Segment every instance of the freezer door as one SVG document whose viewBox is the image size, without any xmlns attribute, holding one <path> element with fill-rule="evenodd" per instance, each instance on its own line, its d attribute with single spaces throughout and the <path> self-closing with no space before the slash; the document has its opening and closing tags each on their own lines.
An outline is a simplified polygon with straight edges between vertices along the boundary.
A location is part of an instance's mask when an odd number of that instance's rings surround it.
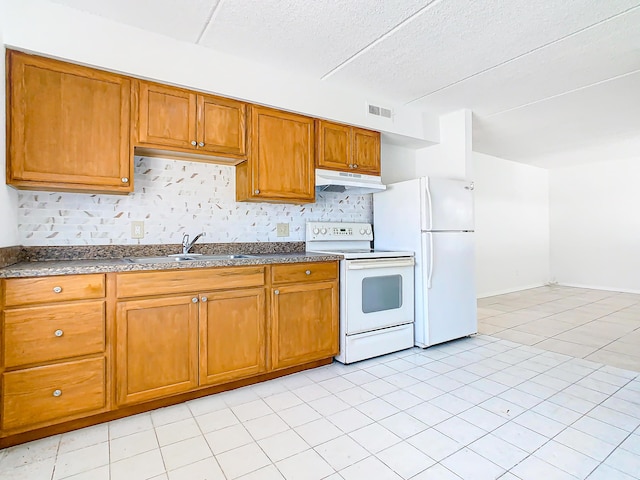
<svg viewBox="0 0 640 480">
<path fill-rule="evenodd" d="M 465 181 L 426 177 L 423 183 L 425 189 L 424 194 L 425 199 L 423 213 L 422 229 L 429 231 L 449 231 L 474 230 L 473 183 Z"/>
<path fill-rule="evenodd" d="M 421 296 L 422 311 L 420 321 L 417 317 L 415 322 L 424 321 L 422 328 L 416 328 L 416 342 L 422 346 L 428 346 L 463 337 L 477 332 L 477 314 L 475 285 L 474 232 L 436 232 L 423 234 L 425 249 L 423 257 Z"/>
</svg>

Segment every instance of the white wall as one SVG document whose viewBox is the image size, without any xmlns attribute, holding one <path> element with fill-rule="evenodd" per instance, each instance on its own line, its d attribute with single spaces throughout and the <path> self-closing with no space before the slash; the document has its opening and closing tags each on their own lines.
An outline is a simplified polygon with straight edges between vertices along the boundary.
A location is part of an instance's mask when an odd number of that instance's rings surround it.
<svg viewBox="0 0 640 480">
<path fill-rule="evenodd" d="M 552 275 L 559 284 L 640 293 L 640 188 L 638 182 L 640 178 L 640 157 L 632 159 L 614 160 L 550 170 L 550 195 L 551 257 Z"/>
<path fill-rule="evenodd" d="M 381 175 L 383 184 L 388 184 L 406 180 L 416 178 L 416 150 L 414 149 L 385 143 L 381 143 Z"/>
<path fill-rule="evenodd" d="M 5 163 L 3 159 L 0 163 L 0 247 L 19 245 L 17 225 L 17 192 L 13 189 L 5 184 Z M 5 64 L 4 60 L 5 54 L 4 44 L 3 40 L 4 36 L 3 26 L 0 21 L 0 53 L 1 57 L 0 66 L 0 92 L 5 92 Z M 4 160 L 6 150 L 5 145 L 6 139 L 5 116 L 0 113 L 0 154 Z M 0 93 L 0 112 L 5 112 L 5 95 Z M 5 14 L 4 9 L 2 4 L 0 4 L 0 18 L 4 18 Z"/>
<path fill-rule="evenodd" d="M 518 163 L 479 153 L 473 153 L 475 192 L 476 262 L 477 296 L 482 297 L 544 285 L 549 281 L 549 183 L 547 170 Z"/>
</svg>

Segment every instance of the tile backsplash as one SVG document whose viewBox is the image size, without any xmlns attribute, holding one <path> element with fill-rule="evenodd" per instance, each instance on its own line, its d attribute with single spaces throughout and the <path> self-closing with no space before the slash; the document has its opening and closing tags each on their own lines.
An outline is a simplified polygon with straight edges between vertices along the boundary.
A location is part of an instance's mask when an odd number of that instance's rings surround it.
<svg viewBox="0 0 640 480">
<path fill-rule="evenodd" d="M 372 222 L 372 195 L 357 195 L 330 193 L 316 194 L 316 203 L 303 205 L 235 202 L 235 167 L 231 166 L 143 157 L 135 157 L 135 191 L 128 195 L 79 194 L 69 193 L 20 191 L 19 196 L 18 224 L 21 244 L 27 246 L 48 245 L 98 245 L 180 243 L 184 233 L 195 234 L 205 231 L 205 236 L 201 241 L 206 243 L 231 242 L 304 241 L 306 221 Z M 131 239 L 131 221 L 144 221 L 145 236 L 142 240 Z M 289 223 L 290 237 L 276 237 L 276 223 Z"/>
</svg>

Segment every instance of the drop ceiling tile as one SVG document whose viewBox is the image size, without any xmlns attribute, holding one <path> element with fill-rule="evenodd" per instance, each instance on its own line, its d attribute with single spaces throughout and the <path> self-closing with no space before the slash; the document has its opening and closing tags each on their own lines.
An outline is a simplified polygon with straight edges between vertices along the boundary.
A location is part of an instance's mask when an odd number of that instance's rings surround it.
<svg viewBox="0 0 640 480">
<path fill-rule="evenodd" d="M 374 45 L 335 73 L 327 80 L 362 88 L 375 88 L 392 94 L 400 100 L 410 101 L 444 88 L 453 83 L 493 67 L 578 31 L 637 5 L 638 0 L 548 0 L 544 2 L 489 0 L 479 1 L 461 0 L 446 0 L 437 2 L 383 40 Z"/>
<path fill-rule="evenodd" d="M 391 2 L 384 0 L 310 0 L 304 1 L 292 0 L 224 1 L 216 13 L 201 42 L 205 46 L 230 54 L 248 58 L 277 67 L 300 71 L 313 76 L 320 77 L 350 57 L 426 5 L 433 0 L 395 0 Z"/>
<path fill-rule="evenodd" d="M 203 30 L 211 13 L 220 0 L 63 0 L 50 0 L 56 3 L 60 4 L 148 31 L 165 35 L 180 40 L 195 43 Z"/>
<path fill-rule="evenodd" d="M 634 10 L 529 54 L 412 102 L 411 106 L 443 113 L 462 108 L 470 109 L 479 116 L 486 116 L 610 79 L 637 70 L 640 66 L 640 7 Z"/>
</svg>

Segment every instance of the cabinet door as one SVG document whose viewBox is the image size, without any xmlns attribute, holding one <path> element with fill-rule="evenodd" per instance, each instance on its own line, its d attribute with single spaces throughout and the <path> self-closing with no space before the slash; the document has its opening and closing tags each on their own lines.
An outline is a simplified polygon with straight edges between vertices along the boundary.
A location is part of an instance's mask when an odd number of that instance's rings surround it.
<svg viewBox="0 0 640 480">
<path fill-rule="evenodd" d="M 198 144 L 198 149 L 213 153 L 228 154 L 240 156 L 246 155 L 246 104 L 233 100 L 211 96 L 197 95 L 198 109 L 197 138 Z"/>
<path fill-rule="evenodd" d="M 220 292 L 201 295 L 200 312 L 200 385 L 220 383 L 261 373 L 266 370 L 265 293 L 263 287 L 229 292 Z"/>
<path fill-rule="evenodd" d="M 251 106 L 251 115 L 252 142 L 251 142 L 249 163 L 250 171 L 250 184 L 249 199 L 259 199 L 297 203 L 309 203 L 315 200 L 314 162 L 314 124 L 311 118 L 256 106 Z"/>
<path fill-rule="evenodd" d="M 317 167 L 335 170 L 353 171 L 350 167 L 352 163 L 351 154 L 351 127 L 324 121 L 317 121 L 317 152 L 316 163 Z"/>
<path fill-rule="evenodd" d="M 117 399 L 119 404 L 135 403 L 173 394 L 187 391 L 197 386 L 198 323 L 198 298 L 191 296 L 178 296 L 166 298 L 120 302 L 117 307 L 116 348 L 116 377 Z"/>
<path fill-rule="evenodd" d="M 283 286 L 273 290 L 272 299 L 272 322 L 271 341 L 272 369 L 279 369 L 333 356 L 338 353 L 338 297 L 337 282 L 321 282 L 308 284 Z"/>
<path fill-rule="evenodd" d="M 380 175 L 380 133 L 378 132 L 355 128 L 353 130 L 353 162 L 356 168 L 353 172 L 358 173 Z"/>
<path fill-rule="evenodd" d="M 180 89 L 144 82 L 138 82 L 139 87 L 138 114 L 138 141 L 144 144 L 192 149 L 196 149 L 196 93 Z"/>
<path fill-rule="evenodd" d="M 7 182 L 18 187 L 78 191 L 105 191 L 126 193 L 132 190 L 132 152 L 130 148 L 131 81 L 125 77 L 48 59 L 10 51 L 8 58 L 8 143 Z"/>
</svg>

